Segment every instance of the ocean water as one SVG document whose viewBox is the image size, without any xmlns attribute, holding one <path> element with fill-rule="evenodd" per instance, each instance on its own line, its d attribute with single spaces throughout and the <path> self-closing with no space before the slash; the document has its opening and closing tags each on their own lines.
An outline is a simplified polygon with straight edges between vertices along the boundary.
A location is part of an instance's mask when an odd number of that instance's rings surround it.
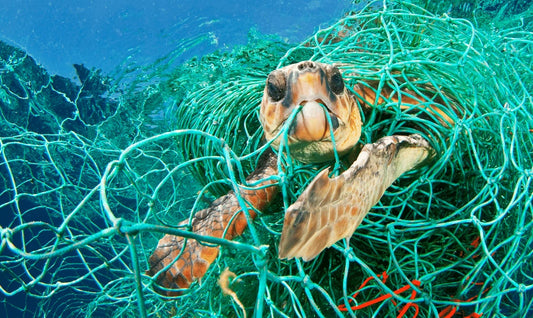
<svg viewBox="0 0 533 318">
<path fill-rule="evenodd" d="M 15 50 L 20 50 L 20 58 L 27 54 L 36 62 L 29 61 L 22 66 L 34 73 L 23 79 L 38 85 L 45 85 L 49 78 L 40 76 L 44 72 L 55 77 L 56 88 L 74 101 L 75 96 L 68 94 L 73 85 L 83 84 L 89 92 L 81 98 L 87 100 L 86 107 L 102 106 L 109 101 L 98 96 L 108 88 L 98 83 L 99 79 L 89 80 L 88 70 L 101 70 L 103 79 L 108 74 L 122 73 L 128 67 L 141 68 L 184 48 L 172 64 L 177 65 L 195 56 L 200 56 L 217 51 L 230 51 L 234 46 L 247 44 L 249 32 L 278 35 L 284 42 L 297 43 L 310 36 L 322 26 L 334 21 L 353 5 L 348 1 L 294 1 L 290 0 L 270 1 L 241 0 L 233 1 L 116 1 L 52 1 L 0 0 L 0 39 L 3 53 L 1 70 L 2 84 L 9 87 L 25 99 L 26 93 L 16 83 L 18 79 L 10 77 L 6 63 Z M 77 303 L 75 299 L 57 298 L 68 304 L 58 311 L 52 308 L 48 313 L 39 309 L 38 304 L 44 300 L 29 296 L 24 291 L 7 287 L 1 295 L 0 317 L 32 317 L 80 316 L 84 313 L 68 314 L 69 302 Z M 7 190 L 13 186 L 3 182 L 0 190 L 2 218 L 1 224 L 4 229 L 13 223 L 16 213 L 4 205 L 11 200 Z M 36 212 L 28 219 L 41 220 L 49 211 L 30 199 L 20 199 L 20 210 Z M 52 107 L 67 116 L 72 105 L 61 98 L 52 97 L 43 102 L 42 108 Z M 2 271 L 2 286 L 9 285 L 6 271 L 14 270 L 17 275 L 25 275 L 15 265 L 3 260 Z M 4 112 L 14 113 L 24 105 L 16 104 L 2 110 L 10 122 L 10 115 Z M 50 133 L 54 128 L 36 125 L 29 129 L 43 133 Z M 17 134 L 10 130 L 3 131 L 2 138 Z M 99 122 L 97 116 L 86 119 L 89 124 Z M 190 45 L 190 39 L 199 39 L 199 45 Z M 30 168 L 22 172 L 31 178 L 32 173 Z M 10 104 L 3 94 L 3 106 Z M 10 254 L 3 245 L 2 253 Z M 46 241 L 51 238 L 45 235 L 41 240 Z M 76 268 L 67 273 L 75 275 Z M 80 161 L 68 165 L 81 165 Z M 93 284 L 89 282 L 86 287 L 90 289 Z M 38 246 L 39 242 L 34 240 L 34 245 Z"/>
<path fill-rule="evenodd" d="M 89 68 L 94 67 L 109 73 L 127 60 L 133 60 L 141 64 L 150 63 L 174 50 L 183 41 L 201 34 L 209 34 L 211 40 L 194 51 L 181 57 L 183 61 L 195 55 L 201 55 L 218 50 L 229 49 L 238 44 L 246 44 L 248 33 L 252 27 L 264 34 L 276 34 L 291 42 L 298 42 L 309 36 L 321 26 L 333 21 L 351 6 L 350 1 L 283 1 L 170 1 L 166 3 L 138 1 L 89 1 L 85 2 L 59 1 L 12 1 L 2 0 L 0 18 L 3 22 L 0 34 L 0 40 L 23 49 L 27 52 L 50 73 L 70 77 L 75 75 L 72 64 L 84 64 Z"/>
<path fill-rule="evenodd" d="M 483 316 L 527 317 L 533 314 L 533 197 L 533 69 L 533 8 L 528 1 L 281 1 L 177 1 L 169 3 L 124 1 L 0 1 L 0 317 L 234 317 L 361 316 L 392 317 Z M 285 172 L 271 177 L 280 182 L 281 194 L 235 243 L 220 240 L 220 253 L 205 275 L 180 296 L 164 300 L 149 274 L 149 259 L 164 233 L 176 233 L 176 226 L 242 183 L 256 166 L 264 141 L 257 113 L 268 73 L 276 68 L 307 59 L 340 65 L 346 86 L 355 89 L 365 84 L 403 96 L 424 95 L 423 106 L 437 103 L 455 125 L 446 125 L 440 116 L 417 104 L 405 112 L 391 96 L 363 113 L 364 125 L 359 144 L 373 143 L 384 136 L 417 132 L 428 138 L 436 153 L 432 162 L 401 177 L 385 193 L 348 242 L 340 241 L 310 262 L 278 259 L 277 248 L 283 225 L 283 214 L 318 172 L 325 167 L 342 167 L 346 162 L 305 165 L 284 157 L 280 162 Z M 228 285 L 236 297 L 223 293 L 220 278 L 237 275 Z M 404 298 L 395 299 L 379 297 L 396 292 Z"/>
</svg>

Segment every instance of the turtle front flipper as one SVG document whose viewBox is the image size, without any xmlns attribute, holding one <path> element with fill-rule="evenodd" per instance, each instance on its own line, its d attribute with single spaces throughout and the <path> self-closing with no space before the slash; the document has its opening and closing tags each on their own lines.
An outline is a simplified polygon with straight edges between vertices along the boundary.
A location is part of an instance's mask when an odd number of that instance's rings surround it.
<svg viewBox="0 0 533 318">
<path fill-rule="evenodd" d="M 283 229 L 279 246 L 279 257 L 287 259 L 299 257 L 306 261 L 311 260 L 326 248 L 343 238 L 350 238 L 370 209 L 378 202 L 385 191 L 401 174 L 414 168 L 432 156 L 433 152 L 427 141 L 417 134 L 409 136 L 391 136 L 383 137 L 375 143 L 365 145 L 356 160 L 349 169 L 337 177 L 329 178 L 327 169 L 321 172 L 304 191 L 295 203 L 289 207 L 285 215 Z"/>
<path fill-rule="evenodd" d="M 157 247 L 149 259 L 150 270 L 145 271 L 147 275 L 156 277 L 156 291 L 167 296 L 176 296 L 180 294 L 179 289 L 184 289 L 189 287 L 191 283 L 203 277 L 212 262 L 217 258 L 219 251 L 218 246 L 207 245 L 192 239 L 186 239 L 178 236 L 167 234 L 159 242 Z M 200 235 L 220 238 L 231 239 L 242 234 L 248 224 L 235 192 L 231 191 L 229 193 L 217 199 L 207 208 L 196 213 L 191 222 L 191 231 Z M 240 189 L 240 195 L 247 203 L 249 210 L 250 217 L 255 218 L 256 214 L 251 207 L 261 211 L 270 203 L 278 191 L 278 187 L 274 185 L 275 181 L 266 177 L 277 174 L 277 157 L 269 150 L 261 158 L 255 171 L 246 178 L 248 184 L 259 182 L 256 189 Z M 181 224 L 187 224 L 188 219 Z"/>
</svg>

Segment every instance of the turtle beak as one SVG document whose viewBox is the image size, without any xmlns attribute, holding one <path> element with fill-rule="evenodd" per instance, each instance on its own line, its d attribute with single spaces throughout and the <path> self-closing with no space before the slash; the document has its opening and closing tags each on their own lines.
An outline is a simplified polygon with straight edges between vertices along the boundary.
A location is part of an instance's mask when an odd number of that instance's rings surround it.
<svg viewBox="0 0 533 318">
<path fill-rule="evenodd" d="M 323 101 L 319 99 L 320 100 L 305 101 L 299 104 L 302 106 L 301 110 L 297 115 L 294 121 L 290 124 L 289 135 L 293 138 L 300 141 L 309 142 L 317 141 L 329 138 L 330 134 L 330 130 L 336 130 L 339 126 L 339 121 L 337 116 L 330 111 Z"/>
</svg>

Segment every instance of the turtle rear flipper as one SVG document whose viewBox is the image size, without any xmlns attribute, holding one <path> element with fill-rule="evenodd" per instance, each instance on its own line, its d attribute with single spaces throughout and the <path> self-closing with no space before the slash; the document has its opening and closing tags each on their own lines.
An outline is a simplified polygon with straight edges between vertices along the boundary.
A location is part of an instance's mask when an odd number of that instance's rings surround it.
<svg viewBox="0 0 533 318">
<path fill-rule="evenodd" d="M 195 281 L 199 280 L 204 276 L 212 262 L 216 261 L 219 251 L 219 247 L 179 236 L 166 234 L 159 242 L 157 247 L 149 259 L 150 268 L 146 271 L 147 275 L 154 277 L 155 283 L 154 287 L 157 292 L 169 296 L 176 296 L 181 294 L 180 289 L 186 289 Z M 197 235 L 222 238 L 230 240 L 237 236 L 241 235 L 248 225 L 246 217 L 234 191 L 230 191 L 229 193 L 217 199 L 207 208 L 196 213 L 190 223 L 191 231 Z M 273 179 L 269 177 L 277 174 L 277 158 L 271 151 L 267 151 L 260 157 L 256 170 L 246 178 L 248 184 L 258 183 L 255 188 L 248 188 L 240 187 L 239 192 L 241 197 L 246 203 L 250 218 L 255 218 L 256 214 L 253 209 L 262 211 L 273 199 L 279 190 Z M 188 224 L 188 219 L 181 224 Z"/>
<path fill-rule="evenodd" d="M 433 151 L 428 142 L 419 135 L 409 136 L 391 136 L 383 137 L 375 143 L 365 145 L 361 151 L 357 159 L 350 168 L 340 175 L 330 179 L 328 175 L 328 169 L 321 172 L 305 190 L 294 204 L 290 206 L 286 213 L 279 248 L 279 257 L 287 259 L 300 257 L 307 261 L 313 259 L 323 250 L 343 238 L 350 238 L 370 209 L 378 202 L 385 191 L 401 174 L 414 168 L 432 156 Z"/>
</svg>

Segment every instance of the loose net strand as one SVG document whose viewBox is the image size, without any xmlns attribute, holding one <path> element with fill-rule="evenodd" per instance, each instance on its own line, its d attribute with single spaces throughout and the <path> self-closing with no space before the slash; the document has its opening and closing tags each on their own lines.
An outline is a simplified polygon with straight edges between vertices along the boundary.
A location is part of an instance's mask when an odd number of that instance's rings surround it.
<svg viewBox="0 0 533 318">
<path fill-rule="evenodd" d="M 434 14 L 413 2 L 370 2 L 295 46 L 251 31 L 249 44 L 227 52 L 217 52 L 170 69 L 176 53 L 144 69 L 143 79 L 117 84 L 97 71 L 76 66 L 81 85 L 46 73 L 25 52 L 4 45 L 0 51 L 0 210 L 2 214 L 0 256 L 2 311 L 17 308 L 35 316 L 245 317 L 238 298 L 248 316 L 297 317 L 411 317 L 494 316 L 521 317 L 533 314 L 533 97 L 533 33 L 525 21 L 501 28 L 484 28 L 479 21 Z M 285 210 L 319 171 L 328 166 L 343 167 L 342 161 L 316 166 L 293 162 L 285 146 L 278 153 L 280 173 L 273 177 L 281 189 L 279 198 L 251 224 L 243 236 L 233 241 L 196 235 L 187 224 L 178 226 L 221 195 L 240 186 L 255 187 L 244 180 L 269 145 L 264 143 L 257 113 L 267 75 L 273 69 L 306 59 L 337 64 L 348 86 L 364 85 L 377 91 L 413 92 L 439 104 L 443 113 L 431 113 L 423 103 L 403 110 L 392 98 L 375 104 L 369 112 L 360 104 L 364 122 L 360 144 L 371 143 L 386 135 L 419 133 L 430 141 L 437 154 L 431 165 L 403 175 L 386 192 L 349 241 L 340 241 L 310 262 L 278 260 L 276 253 Z M 179 297 L 163 297 L 154 291 L 154 279 L 145 274 L 150 256 L 164 232 L 219 246 L 222 251 L 205 276 Z M 235 298 L 228 296 L 216 285 L 224 272 L 224 286 L 235 293 Z M 209 36 L 189 40 L 187 45 L 201 45 Z M 443 125 L 444 118 L 452 118 L 454 125 Z M 133 73 L 119 76 L 131 79 Z"/>
</svg>

